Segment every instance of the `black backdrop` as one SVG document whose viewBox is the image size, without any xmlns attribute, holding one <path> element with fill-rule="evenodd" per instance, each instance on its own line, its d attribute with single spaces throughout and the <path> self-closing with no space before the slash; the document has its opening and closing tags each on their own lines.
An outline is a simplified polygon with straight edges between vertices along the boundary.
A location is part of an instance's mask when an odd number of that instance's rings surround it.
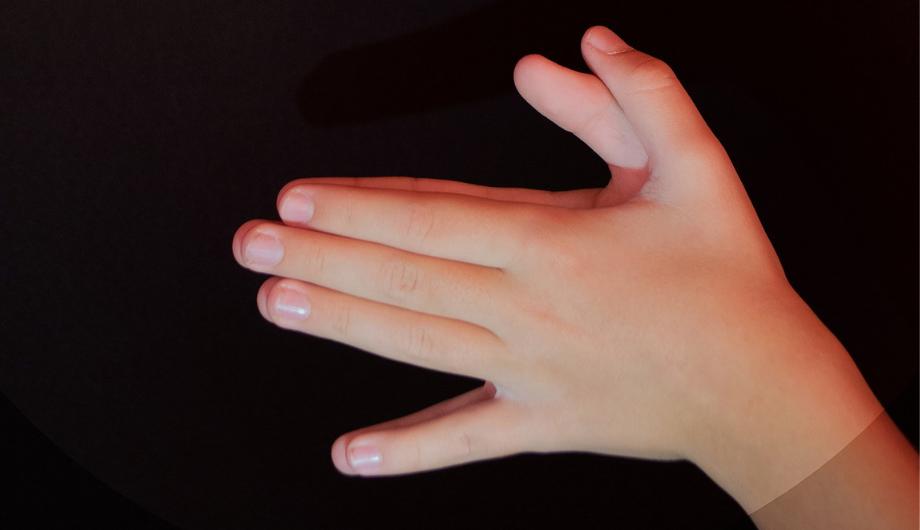
<svg viewBox="0 0 920 530">
<path fill-rule="evenodd" d="M 0 516 L 3 528 L 287 529 L 292 528 L 531 528 L 542 522 L 572 528 L 746 528 L 740 508 L 691 464 L 649 462 L 584 454 L 525 455 L 399 478 L 359 479 L 340 476 L 331 465 L 329 446 L 343 432 L 410 412 L 478 385 L 477 381 L 396 363 L 342 345 L 277 329 L 260 319 L 253 298 L 262 278 L 237 266 L 230 253 L 231 234 L 246 218 L 274 216 L 274 198 L 281 185 L 295 177 L 333 175 L 414 175 L 506 186 L 565 189 L 604 185 L 607 168 L 584 145 L 532 110 L 513 88 L 512 69 L 518 57 L 535 52 L 584 72 L 578 40 L 590 24 L 608 24 L 631 44 L 670 62 L 731 155 L 795 287 L 850 350 L 874 391 L 915 445 L 917 441 L 917 5 L 911 0 L 844 5 L 840 2 L 622 2 L 447 1 L 353 2 L 275 0 L 262 2 L 5 2 L 0 5 L 0 229 L 4 251 L 0 313 L 0 388 L 9 400 L 0 404 L 0 478 L 6 490 Z"/>
</svg>

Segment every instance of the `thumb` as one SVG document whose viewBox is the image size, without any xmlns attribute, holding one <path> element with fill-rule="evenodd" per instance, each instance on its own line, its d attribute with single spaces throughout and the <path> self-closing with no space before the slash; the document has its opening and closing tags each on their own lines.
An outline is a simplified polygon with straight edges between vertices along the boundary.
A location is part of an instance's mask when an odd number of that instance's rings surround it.
<svg viewBox="0 0 920 530">
<path fill-rule="evenodd" d="M 537 54 L 531 54 L 520 59 L 514 69 L 514 82 L 521 96 L 540 113 L 565 130 L 574 134 L 603 159 L 611 170 L 611 182 L 594 200 L 594 206 L 608 206 L 624 202 L 636 194 L 647 180 L 648 174 L 647 168 L 648 156 L 628 119 L 606 86 L 597 76 L 568 69 Z"/>
<path fill-rule="evenodd" d="M 558 64 L 538 54 L 531 54 L 520 59 L 514 68 L 514 83 L 520 94 L 534 109 L 563 129 L 574 134 L 603 159 L 608 165 L 629 168 L 641 168 L 645 166 L 648 157 L 632 126 L 604 83 L 594 75 L 575 71 Z"/>
<path fill-rule="evenodd" d="M 707 181 L 719 178 L 731 165 L 720 144 L 702 117 L 672 69 L 663 61 L 634 49 L 608 28 L 601 26 L 593 26 L 587 30 L 582 40 L 582 53 L 587 64 L 610 91 L 628 119 L 649 156 L 650 181 L 655 181 L 660 193 L 697 194 L 706 187 Z M 697 161 L 707 170 L 694 173 L 690 179 L 680 177 Z"/>
</svg>

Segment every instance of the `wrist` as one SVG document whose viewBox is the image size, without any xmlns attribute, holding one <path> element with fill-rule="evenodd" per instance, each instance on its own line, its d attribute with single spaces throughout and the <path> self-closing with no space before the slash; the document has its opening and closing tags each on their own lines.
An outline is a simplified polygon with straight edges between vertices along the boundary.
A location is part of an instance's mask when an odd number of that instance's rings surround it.
<svg viewBox="0 0 920 530">
<path fill-rule="evenodd" d="M 786 492 L 830 460 L 870 425 L 884 411 L 846 350 L 796 294 L 783 299 L 773 311 L 761 313 L 755 329 L 747 329 L 745 344 L 733 344 L 736 355 L 745 355 L 745 370 L 734 373 L 708 397 L 713 414 L 701 414 L 702 421 L 693 427 L 690 459 L 733 497 L 750 514 Z"/>
<path fill-rule="evenodd" d="M 766 530 L 793 528 L 808 528 L 861 529 L 868 528 L 917 529 L 918 512 L 917 452 L 901 433 L 888 414 L 883 412 L 862 432 L 841 451 L 819 469 L 785 493 L 750 515 L 757 527 Z"/>
</svg>

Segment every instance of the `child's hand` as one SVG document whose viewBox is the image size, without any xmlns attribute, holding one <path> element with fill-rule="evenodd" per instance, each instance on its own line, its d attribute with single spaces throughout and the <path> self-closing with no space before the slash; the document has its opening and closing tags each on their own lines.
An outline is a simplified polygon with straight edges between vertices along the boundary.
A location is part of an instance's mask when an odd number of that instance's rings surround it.
<svg viewBox="0 0 920 530">
<path fill-rule="evenodd" d="M 273 275 L 258 292 L 258 306 L 265 317 L 280 326 L 335 340 L 396 360 L 488 380 L 483 387 L 410 416 L 346 434 L 332 447 L 335 465 L 345 474 L 401 474 L 523 452 L 581 451 L 659 459 L 691 459 L 752 512 L 820 467 L 883 411 L 844 349 L 790 287 L 730 160 L 668 65 L 628 46 L 605 28 L 593 27 L 584 36 L 581 52 L 595 76 L 573 72 L 533 54 L 520 60 L 513 76 L 521 95 L 541 113 L 579 137 L 610 164 L 614 178 L 608 188 L 556 193 L 534 190 L 489 188 L 448 181 L 401 178 L 314 178 L 291 182 L 278 197 L 283 224 L 250 220 L 234 236 L 234 254 L 243 266 Z"/>
</svg>

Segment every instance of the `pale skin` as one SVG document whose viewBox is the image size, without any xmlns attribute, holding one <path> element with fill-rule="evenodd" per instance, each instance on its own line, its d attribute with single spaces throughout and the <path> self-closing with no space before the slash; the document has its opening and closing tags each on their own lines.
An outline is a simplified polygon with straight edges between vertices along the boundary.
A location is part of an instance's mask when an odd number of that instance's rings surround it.
<svg viewBox="0 0 920 530">
<path fill-rule="evenodd" d="M 241 225 L 232 242 L 235 259 L 252 270 L 271 275 L 258 292 L 257 306 L 264 317 L 278 326 L 341 342 L 393 360 L 486 380 L 484 386 L 407 416 L 344 434 L 333 443 L 332 460 L 340 473 L 369 476 L 412 473 L 526 452 L 580 451 L 651 459 L 692 461 L 753 514 L 825 465 L 883 414 L 883 409 L 844 348 L 791 287 L 730 160 L 668 64 L 632 48 L 607 29 L 596 25 L 585 32 L 580 47 L 591 74 L 572 71 L 536 54 L 523 57 L 514 68 L 514 83 L 523 98 L 539 112 L 580 139 L 610 166 L 612 179 L 607 187 L 562 192 L 477 186 L 453 181 L 403 177 L 301 179 L 287 184 L 277 197 L 281 222 L 254 220 Z M 893 465 L 898 485 L 916 483 L 916 453 L 911 447 L 906 465 Z M 903 455 L 906 441 L 896 428 L 872 446 Z M 779 528 L 775 522 L 758 520 L 762 528 Z M 847 498 L 850 509 L 859 510 L 859 500 Z M 900 503 L 897 513 L 913 514 Z"/>
</svg>

